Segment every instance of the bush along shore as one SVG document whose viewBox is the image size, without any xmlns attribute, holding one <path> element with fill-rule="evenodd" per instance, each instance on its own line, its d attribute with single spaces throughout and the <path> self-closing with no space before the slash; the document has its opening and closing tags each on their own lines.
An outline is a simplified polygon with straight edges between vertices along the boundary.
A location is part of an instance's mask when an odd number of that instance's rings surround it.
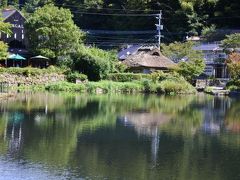
<svg viewBox="0 0 240 180">
<path fill-rule="evenodd" d="M 8 82 L 10 83 L 9 87 L 13 89 L 22 90 L 22 91 L 29 90 L 37 91 L 41 90 L 54 91 L 79 92 L 98 93 L 147 93 L 170 94 L 191 94 L 196 93 L 195 88 L 182 77 L 178 74 L 173 72 L 171 73 L 164 73 L 160 71 L 150 74 L 119 73 L 110 74 L 103 80 L 95 82 L 93 81 L 88 81 L 87 76 L 76 72 L 70 72 L 66 70 L 65 71 L 54 67 L 51 67 L 47 69 L 25 68 L 0 68 L 0 82 Z"/>
</svg>

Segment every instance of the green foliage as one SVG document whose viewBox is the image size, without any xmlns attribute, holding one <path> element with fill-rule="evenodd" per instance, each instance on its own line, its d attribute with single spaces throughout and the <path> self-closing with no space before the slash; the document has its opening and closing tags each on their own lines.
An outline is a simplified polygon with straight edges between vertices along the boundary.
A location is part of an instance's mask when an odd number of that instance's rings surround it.
<svg viewBox="0 0 240 180">
<path fill-rule="evenodd" d="M 228 35 L 225 37 L 227 38 L 222 41 L 222 45 L 224 48 L 225 49 L 231 48 L 235 49 L 236 48 L 240 48 L 240 33 L 236 33 L 234 34 Z"/>
<path fill-rule="evenodd" d="M 85 90 L 85 86 L 82 84 L 75 84 L 63 81 L 64 82 L 59 82 L 47 85 L 46 85 L 45 89 L 51 91 L 59 91 L 74 92 L 84 92 Z"/>
<path fill-rule="evenodd" d="M 106 81 L 90 82 L 83 83 L 87 92 L 94 93 L 98 92 L 104 93 L 117 92 L 136 93 L 134 92 L 143 93 L 176 94 L 186 94 L 195 93 L 196 91 L 193 86 L 186 81 L 183 77 L 176 73 L 167 73 L 157 72 L 161 75 L 156 78 L 153 78 L 152 75 L 134 74 L 129 73 L 121 74 L 116 74 L 116 78 L 113 79 L 114 75 L 108 76 L 115 81 L 110 80 L 110 81 L 104 80 Z M 78 85 L 72 83 L 68 83 L 66 88 L 62 87 L 62 82 L 51 85 L 48 85 L 47 88 L 49 90 L 53 90 L 58 91 L 58 87 L 60 91 L 73 91 L 75 88 L 78 89 Z"/>
<path fill-rule="evenodd" d="M 160 91 L 166 94 L 187 94 L 196 93 L 196 89 L 183 78 L 184 77 L 178 76 L 180 77 L 175 77 L 166 79 L 160 82 L 160 86 L 158 88 Z"/>
<path fill-rule="evenodd" d="M 95 93 L 99 91 L 104 93 L 108 93 L 115 92 L 115 93 L 120 92 L 125 93 L 144 92 L 143 86 L 139 83 L 135 82 L 122 82 L 104 81 L 100 81 L 98 82 L 90 82 L 86 84 L 87 91 L 91 93 Z"/>
<path fill-rule="evenodd" d="M 79 48 L 77 52 L 73 54 L 72 58 L 73 60 L 73 69 L 87 75 L 89 80 L 95 81 L 103 79 L 110 73 L 115 71 L 116 57 L 113 57 L 112 53 L 99 49 L 94 47 L 90 48 L 83 46 L 79 46 Z"/>
<path fill-rule="evenodd" d="M 67 77 L 68 82 L 70 82 L 75 83 L 77 79 L 78 80 L 83 81 L 81 82 L 87 81 L 87 76 L 85 74 L 81 74 L 77 72 L 75 72 L 67 74 L 66 79 Z"/>
<path fill-rule="evenodd" d="M 179 78 L 179 74 L 178 73 L 176 77 L 175 74 L 173 73 L 165 73 L 162 71 L 156 71 L 151 74 L 151 78 L 154 83 L 157 83 L 158 81 L 162 81 L 166 79 L 171 79 L 175 78 L 175 77 Z"/>
<path fill-rule="evenodd" d="M 195 60 L 190 60 L 187 62 L 180 62 L 179 64 L 179 68 L 178 66 L 177 72 L 185 78 L 186 80 L 190 82 L 195 78 L 204 72 L 205 67 L 205 63 L 203 59 L 193 59 Z"/>
<path fill-rule="evenodd" d="M 176 62 L 180 62 L 178 65 L 177 72 L 186 78 L 186 80 L 190 81 L 194 78 L 200 75 L 204 71 L 205 67 L 205 65 L 202 52 L 201 51 L 197 51 L 193 49 L 194 43 L 192 42 L 187 42 L 183 43 L 177 42 L 173 42 L 175 43 L 170 43 L 168 46 L 164 44 L 162 46 L 162 51 L 164 55 L 169 57 L 171 59 Z M 181 62 L 182 58 L 183 59 L 187 60 L 185 62 Z"/>
<path fill-rule="evenodd" d="M 23 75 L 28 77 L 29 76 L 34 76 L 48 74 L 56 73 L 58 74 L 62 74 L 64 73 L 63 70 L 53 66 L 48 67 L 50 68 L 44 69 L 34 68 L 30 67 L 22 68 L 15 67 L 7 68 L 0 68 L 0 73 L 5 73 L 17 75 Z"/>
<path fill-rule="evenodd" d="M 38 8 L 43 6 L 47 4 L 53 3 L 54 0 L 26 0 L 25 4 L 23 8 L 23 11 L 27 13 L 32 13 Z"/>
<path fill-rule="evenodd" d="M 110 80 L 118 82 L 124 82 L 139 81 L 143 79 L 151 79 L 151 75 L 149 74 L 141 74 L 137 73 L 139 74 L 129 73 L 110 73 L 112 74 L 108 74 L 106 78 L 108 80 Z"/>
<path fill-rule="evenodd" d="M 8 0 L 1 0 L 0 3 L 0 7 L 3 8 L 7 7 L 8 3 Z"/>
<path fill-rule="evenodd" d="M 2 41 L 0 41 L 0 60 L 5 60 L 8 56 L 8 45 L 6 44 Z"/>
<path fill-rule="evenodd" d="M 212 25 L 208 27 L 204 27 L 201 33 L 202 36 L 204 40 L 209 42 L 210 41 L 218 40 L 215 38 L 217 38 L 216 36 L 217 34 L 216 29 L 216 25 L 212 24 L 214 25 Z"/>
<path fill-rule="evenodd" d="M 29 39 L 29 46 L 34 54 L 40 54 L 46 56 L 50 58 L 55 58 L 59 57 L 64 56 L 75 51 L 78 45 L 82 42 L 83 34 L 80 30 L 74 23 L 72 19 L 73 15 L 72 15 L 70 10 L 62 8 L 55 7 L 54 5 L 50 4 L 51 5 L 46 5 L 41 8 L 37 9 L 27 20 L 26 25 L 27 35 Z"/>
<path fill-rule="evenodd" d="M 4 32 L 3 33 L 11 35 L 12 33 L 11 29 L 12 25 L 9 23 L 3 22 L 3 18 L 0 17 L 0 32 Z"/>
<path fill-rule="evenodd" d="M 163 41 L 167 41 L 181 40 L 188 35 L 201 35 L 201 32 L 207 27 L 211 27 L 212 24 L 216 24 L 217 28 L 222 28 L 231 29 L 239 27 L 238 21 L 239 23 L 240 10 L 239 12 L 240 4 L 240 0 L 160 0 L 162 1 L 156 0 L 110 0 L 58 0 L 53 2 L 55 2 L 57 6 L 67 7 L 76 12 L 81 12 L 83 7 L 86 12 L 103 13 L 133 13 L 135 12 L 130 10 L 139 10 L 134 13 L 146 14 L 153 13 L 158 13 L 159 9 L 163 10 L 163 17 L 169 19 L 163 23 L 165 24 L 171 34 L 171 38 L 166 36 Z M 93 14 L 86 16 L 80 13 L 76 13 L 74 19 L 78 26 L 88 30 L 88 28 L 95 29 L 119 29 L 126 30 L 147 29 L 151 29 L 153 24 L 155 23 L 155 19 L 151 17 L 131 17 L 123 16 L 125 17 L 117 16 L 110 17 L 95 15 Z M 30 13 L 34 12 L 37 7 L 41 7 L 45 4 L 52 0 L 27 0 L 24 9 Z M 117 11 L 112 9 L 121 9 Z M 94 40 L 98 40 L 98 38 L 93 38 Z M 135 39 L 136 35 L 134 35 Z"/>
<path fill-rule="evenodd" d="M 182 60 L 183 59 L 193 60 L 198 59 L 203 59 L 203 55 L 201 51 L 197 51 L 193 49 L 193 48 L 195 44 L 194 42 L 189 41 L 184 43 L 178 42 L 170 43 L 169 45 L 163 44 L 162 43 L 161 49 L 162 53 L 166 56 L 168 57 L 175 62 L 178 62 Z"/>
<path fill-rule="evenodd" d="M 239 92 L 240 88 L 240 80 L 236 79 L 232 79 L 226 84 L 226 88 L 229 90 L 233 91 L 234 90 L 238 90 Z"/>
</svg>

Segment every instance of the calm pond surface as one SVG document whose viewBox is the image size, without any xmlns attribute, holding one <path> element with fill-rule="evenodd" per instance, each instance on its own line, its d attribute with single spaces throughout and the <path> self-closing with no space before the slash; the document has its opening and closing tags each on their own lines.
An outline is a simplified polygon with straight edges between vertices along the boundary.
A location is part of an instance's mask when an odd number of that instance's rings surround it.
<svg viewBox="0 0 240 180">
<path fill-rule="evenodd" d="M 170 179 L 180 179 L 184 180 L 193 179 L 205 180 L 240 179 L 240 99 L 223 97 L 216 97 L 203 95 L 191 96 L 174 96 L 170 97 L 160 96 L 128 95 L 81 95 L 40 93 L 30 93 L 26 94 L 19 94 L 14 98 L 0 102 L 0 180 L 13 180 L 72 179 Z"/>
</svg>

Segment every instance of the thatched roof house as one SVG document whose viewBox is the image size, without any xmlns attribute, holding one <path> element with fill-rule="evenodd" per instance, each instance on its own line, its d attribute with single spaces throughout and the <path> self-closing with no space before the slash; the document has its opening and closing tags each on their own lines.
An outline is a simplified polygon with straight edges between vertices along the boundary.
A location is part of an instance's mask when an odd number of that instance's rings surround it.
<svg viewBox="0 0 240 180">
<path fill-rule="evenodd" d="M 123 63 L 127 65 L 131 71 L 136 72 L 141 72 L 148 73 L 152 71 L 159 70 L 168 70 L 176 65 L 175 64 L 173 61 L 166 57 L 162 55 L 159 49 L 156 48 L 152 50 L 148 50 L 140 49 L 136 54 L 132 55 L 131 55 L 124 60 Z"/>
</svg>

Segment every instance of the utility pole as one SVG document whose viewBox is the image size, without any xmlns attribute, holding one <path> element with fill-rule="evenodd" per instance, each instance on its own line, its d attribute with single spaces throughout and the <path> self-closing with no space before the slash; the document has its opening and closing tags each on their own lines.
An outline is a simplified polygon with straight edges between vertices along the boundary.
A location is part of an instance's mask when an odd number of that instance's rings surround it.
<svg viewBox="0 0 240 180">
<path fill-rule="evenodd" d="M 160 50 L 161 40 L 161 36 L 162 38 L 161 31 L 162 29 L 163 31 L 163 25 L 161 24 L 162 16 L 162 11 L 161 9 L 159 14 L 157 14 L 156 19 L 158 20 L 158 24 L 155 24 L 157 29 L 157 36 L 156 36 L 158 39 L 158 46 Z"/>
</svg>

